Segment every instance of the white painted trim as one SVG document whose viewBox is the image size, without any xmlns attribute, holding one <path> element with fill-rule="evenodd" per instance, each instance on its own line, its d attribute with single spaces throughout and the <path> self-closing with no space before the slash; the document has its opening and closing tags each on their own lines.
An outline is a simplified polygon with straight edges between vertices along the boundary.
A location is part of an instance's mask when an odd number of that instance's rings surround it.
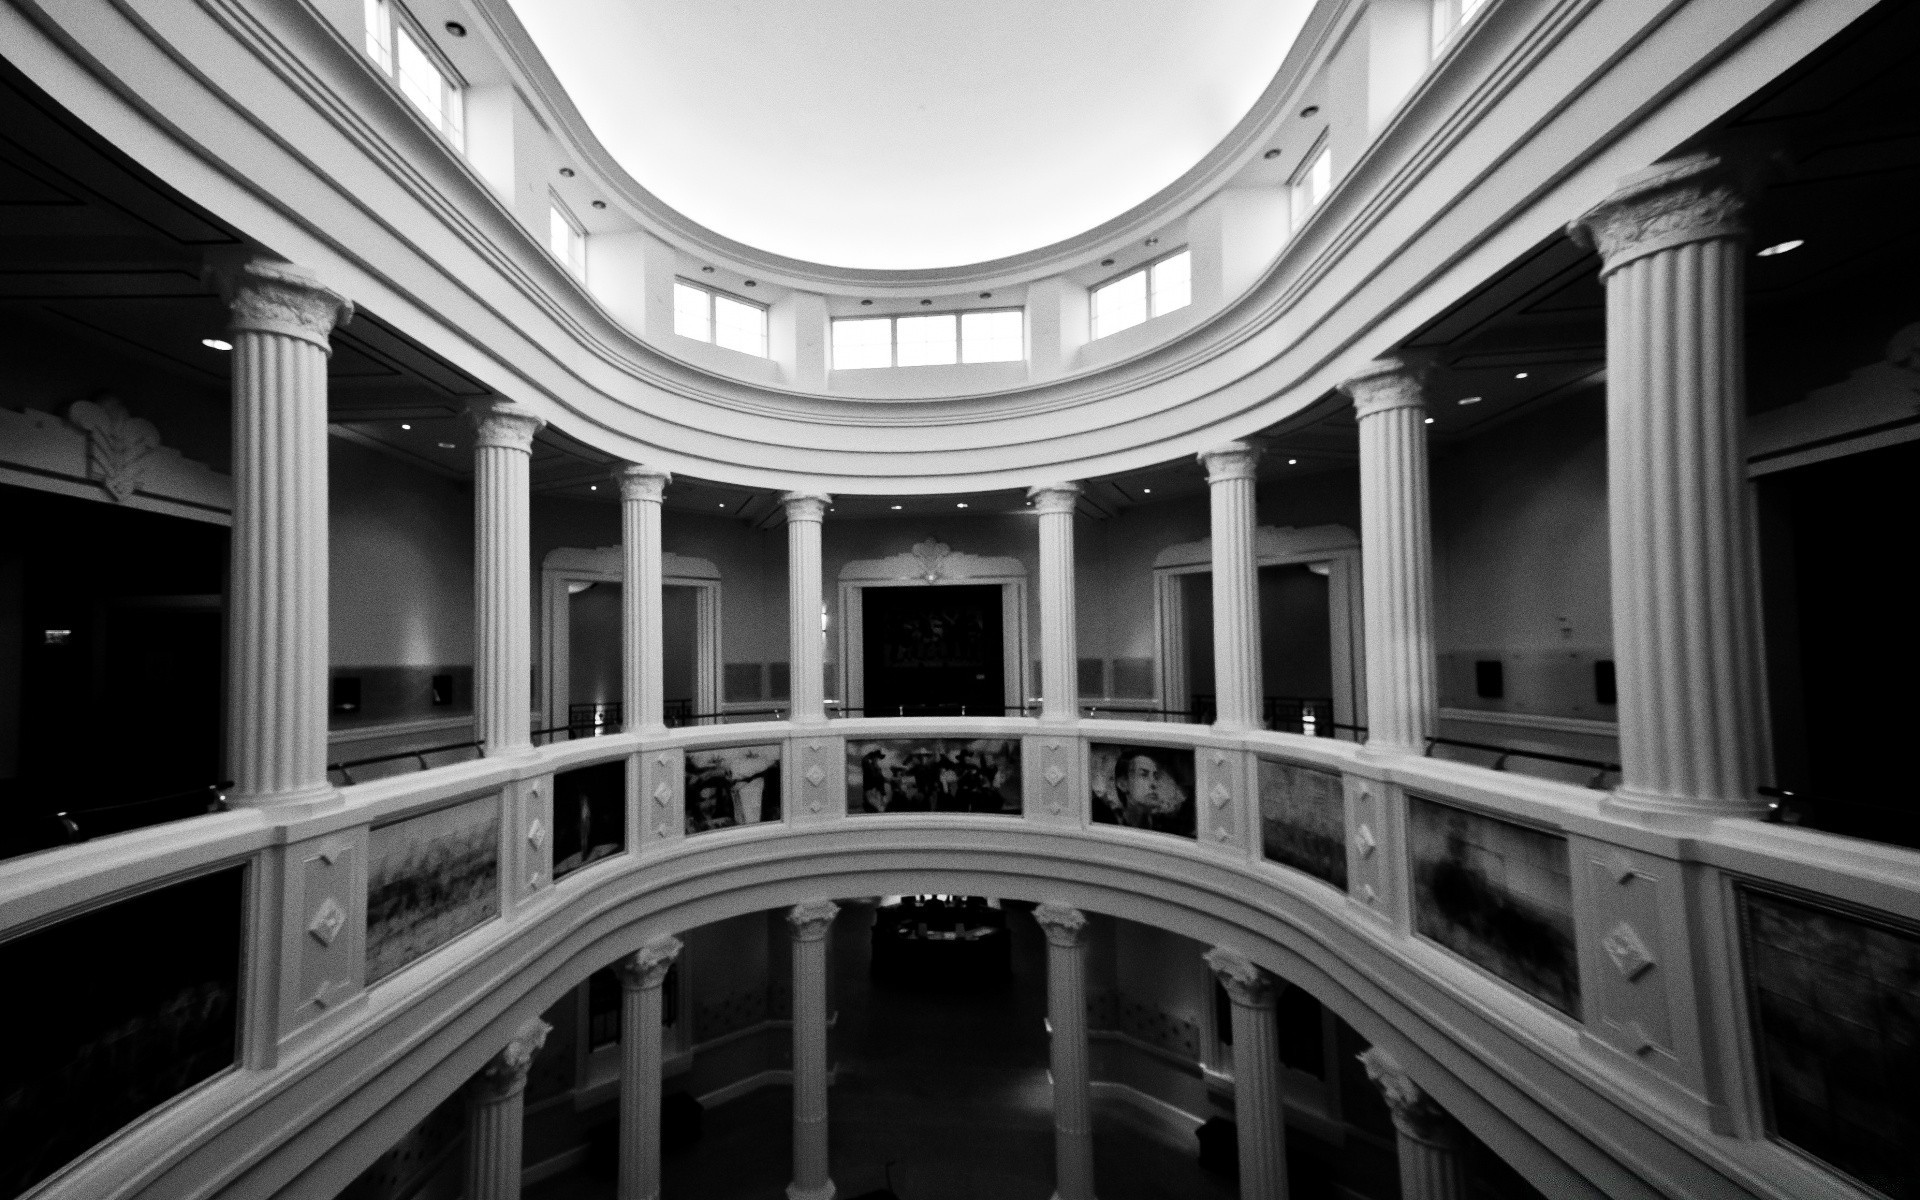
<svg viewBox="0 0 1920 1200">
<path fill-rule="evenodd" d="M 1568 733 L 1595 737 L 1618 738 L 1618 726 L 1616 722 L 1535 714 L 1477 710 L 1453 707 L 1443 707 L 1438 710 L 1438 717 L 1444 721 L 1474 722 L 1548 732 Z"/>
<path fill-rule="evenodd" d="M 1088 1085 L 1095 1101 L 1105 1101 L 1110 1104 L 1124 1106 L 1138 1114 L 1149 1128 L 1164 1135 L 1169 1142 L 1189 1143 L 1206 1118 L 1186 1111 L 1173 1104 L 1126 1084 L 1112 1081 L 1096 1080 Z"/>
<path fill-rule="evenodd" d="M 589 1150 L 586 1145 L 582 1144 L 523 1168 L 521 1182 L 523 1187 L 532 1186 L 580 1166 L 587 1161 Z"/>
</svg>

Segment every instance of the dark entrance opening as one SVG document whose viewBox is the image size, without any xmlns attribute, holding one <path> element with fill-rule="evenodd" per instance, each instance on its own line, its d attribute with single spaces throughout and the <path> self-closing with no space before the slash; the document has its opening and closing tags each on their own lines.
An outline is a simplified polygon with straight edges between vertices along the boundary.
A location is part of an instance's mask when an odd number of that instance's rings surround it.
<svg viewBox="0 0 1920 1200">
<path fill-rule="evenodd" d="M 1001 715 L 1004 704 L 1004 661 L 1001 587 L 994 585 L 868 588 L 863 591 L 864 708 L 867 715 Z"/>
</svg>

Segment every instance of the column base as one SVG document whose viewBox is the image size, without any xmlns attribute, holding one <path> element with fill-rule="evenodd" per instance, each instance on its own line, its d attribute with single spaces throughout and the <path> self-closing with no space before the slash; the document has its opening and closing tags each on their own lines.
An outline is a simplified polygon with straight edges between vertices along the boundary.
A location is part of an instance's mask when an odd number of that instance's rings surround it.
<svg viewBox="0 0 1920 1200">
<path fill-rule="evenodd" d="M 789 1200 L 833 1200 L 836 1194 L 836 1185 L 830 1180 L 815 1188 L 805 1188 L 798 1184 L 789 1184 L 785 1191 Z"/>
<path fill-rule="evenodd" d="M 344 796 L 338 787 L 328 782 L 282 792 L 247 794 L 236 792 L 227 795 L 227 803 L 230 808 L 249 808 L 270 809 L 277 815 L 292 818 L 299 818 L 330 809 L 344 804 Z"/>
<path fill-rule="evenodd" d="M 1619 787 L 1610 794 L 1609 802 L 1620 808 L 1653 814 L 1695 818 L 1735 817 L 1764 819 L 1770 810 L 1768 803 L 1758 798 L 1717 799 L 1677 796 L 1627 790 Z"/>
</svg>

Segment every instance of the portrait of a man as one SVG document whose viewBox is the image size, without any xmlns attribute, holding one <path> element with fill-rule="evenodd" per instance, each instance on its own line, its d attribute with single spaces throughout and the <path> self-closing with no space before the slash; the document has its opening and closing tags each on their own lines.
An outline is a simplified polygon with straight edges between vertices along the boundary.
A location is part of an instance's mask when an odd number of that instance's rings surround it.
<svg viewBox="0 0 1920 1200">
<path fill-rule="evenodd" d="M 1196 820 L 1193 802 L 1194 758 L 1191 750 L 1162 747 L 1127 746 L 1095 743 L 1091 748 L 1092 815 L 1095 822 L 1158 831 L 1190 838 L 1196 836 Z"/>
</svg>

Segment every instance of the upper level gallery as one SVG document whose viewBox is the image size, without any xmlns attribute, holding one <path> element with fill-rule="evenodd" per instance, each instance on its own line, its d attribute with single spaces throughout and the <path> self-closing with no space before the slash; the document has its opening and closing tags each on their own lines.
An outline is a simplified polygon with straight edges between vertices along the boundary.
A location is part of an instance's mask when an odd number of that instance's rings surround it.
<svg viewBox="0 0 1920 1200">
<path fill-rule="evenodd" d="M 1035 474 L 1079 479 L 1185 456 L 1302 414 L 1344 380 L 1610 192 L 1620 177 L 1673 149 L 1820 35 L 1812 28 L 1755 36 L 1739 4 L 1696 4 L 1647 45 L 1659 18 L 1629 1 L 1510 0 L 1496 5 L 1346 0 L 1263 7 L 1241 46 L 1170 39 L 1163 19 L 1113 42 L 1140 13 L 1083 14 L 1087 63 L 1011 61 L 1002 86 L 932 78 L 896 120 L 861 118 L 778 159 L 783 117 L 761 128 L 685 63 L 719 31 L 663 13 L 637 31 L 591 6 L 332 0 L 255 11 L 226 4 L 129 17 L 109 4 L 23 3 L 7 13 L 9 54 L 62 104 L 251 241 L 273 248 L 494 392 L 527 402 L 555 427 L 608 455 L 743 485 L 912 494 L 1027 485 Z M 809 81 L 833 69 L 836 38 L 931 36 L 910 24 L 889 32 L 828 28 L 803 44 L 819 65 L 751 85 L 755 109 L 815 110 Z M 593 44 L 640 45 L 631 93 L 584 85 L 607 75 Z M 897 247 L 918 239 L 935 248 L 902 266 Z M 880 184 L 933 177 L 923 197 Z M 1224 1 L 1214 28 L 1247 15 Z"/>
</svg>

